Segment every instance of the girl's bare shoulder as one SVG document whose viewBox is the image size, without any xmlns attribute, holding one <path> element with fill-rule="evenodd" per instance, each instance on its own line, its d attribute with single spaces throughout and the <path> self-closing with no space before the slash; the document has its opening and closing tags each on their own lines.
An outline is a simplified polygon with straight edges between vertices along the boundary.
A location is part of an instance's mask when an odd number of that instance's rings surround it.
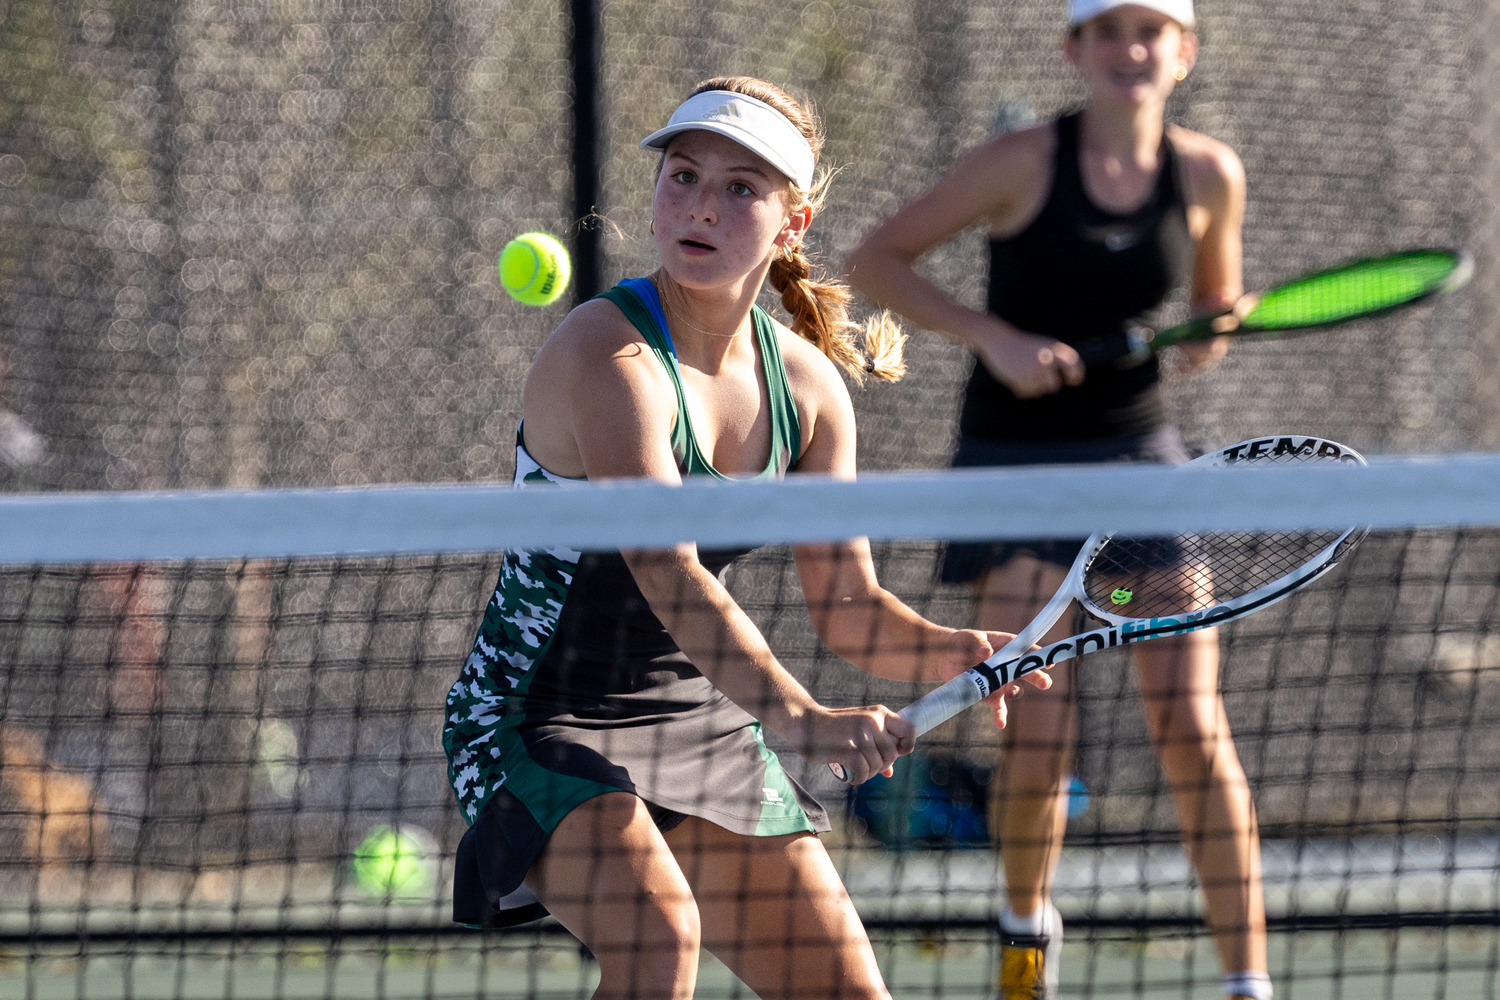
<svg viewBox="0 0 1500 1000">
<path fill-rule="evenodd" d="M 1018 182 L 1045 176 L 1049 171 L 1056 144 L 1056 131 L 1051 121 L 1028 128 L 996 135 L 977 146 L 964 157 L 962 164 L 977 174 L 992 174 L 1004 179 L 1008 186 Z"/>
<path fill-rule="evenodd" d="M 844 391 L 843 379 L 837 365 L 816 346 L 773 317 L 778 344 L 794 398 L 803 403 L 812 399 L 825 398 L 830 391 Z"/>
<path fill-rule="evenodd" d="M 1245 187 L 1245 171 L 1240 158 L 1228 144 L 1209 136 L 1174 125 L 1168 125 L 1168 134 L 1192 189 L 1190 193 L 1195 202 L 1213 203 L 1243 196 Z"/>
<path fill-rule="evenodd" d="M 667 378 L 666 373 L 655 359 L 643 336 L 615 304 L 606 299 L 593 299 L 574 308 L 545 341 L 534 360 L 528 380 L 529 386 L 540 385 L 556 387 L 561 383 L 606 391 L 612 385 L 622 387 L 642 384 L 654 388 L 659 381 Z"/>
<path fill-rule="evenodd" d="M 982 216 L 987 219 L 991 236 L 1010 235 L 1026 224 L 1040 209 L 1050 185 L 1052 166 L 1056 145 L 1056 131 L 1051 121 L 1025 129 L 994 136 L 969 153 L 955 170 L 961 189 L 983 206 Z"/>
</svg>

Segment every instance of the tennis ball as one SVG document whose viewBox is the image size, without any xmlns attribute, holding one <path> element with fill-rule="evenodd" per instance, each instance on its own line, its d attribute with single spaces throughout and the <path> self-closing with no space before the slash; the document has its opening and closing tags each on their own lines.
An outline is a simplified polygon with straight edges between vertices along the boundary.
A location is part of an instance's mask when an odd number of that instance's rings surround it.
<svg viewBox="0 0 1500 1000">
<path fill-rule="evenodd" d="M 432 893 L 436 880 L 438 861 L 438 849 L 435 839 L 426 831 L 413 827 L 391 827 L 382 825 L 374 827 L 356 849 L 352 863 L 353 876 L 360 888 L 370 893 L 382 896 L 426 896 Z"/>
<path fill-rule="evenodd" d="M 524 233 L 510 241 L 503 249 L 498 261 L 498 269 L 502 284 L 513 298 L 524 304 L 538 306 L 549 305 L 559 298 L 567 286 L 572 270 L 567 250 L 553 237 L 543 232 Z"/>
</svg>

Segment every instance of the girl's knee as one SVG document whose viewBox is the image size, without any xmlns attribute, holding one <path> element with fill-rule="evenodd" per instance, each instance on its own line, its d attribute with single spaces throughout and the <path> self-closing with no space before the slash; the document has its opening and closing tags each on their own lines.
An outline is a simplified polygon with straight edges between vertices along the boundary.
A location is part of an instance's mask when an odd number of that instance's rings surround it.
<svg viewBox="0 0 1500 1000">
<path fill-rule="evenodd" d="M 1066 768 L 1066 755 L 1048 756 L 1046 762 L 1033 766 L 1022 766 L 1023 762 L 1011 759 L 1004 774 L 1004 780 L 993 782 L 990 792 L 991 798 L 1006 799 L 1049 797 L 1061 794 Z"/>
<path fill-rule="evenodd" d="M 1158 750 L 1173 746 L 1191 746 L 1215 744 L 1230 739 L 1227 718 L 1224 713 L 1221 700 L 1216 690 L 1204 691 L 1186 689 L 1178 691 L 1143 692 L 1143 702 L 1148 731 Z"/>
<path fill-rule="evenodd" d="M 1233 744 L 1226 730 L 1216 731 L 1206 726 L 1185 726 L 1154 739 L 1156 754 L 1169 781 L 1175 785 L 1198 783 L 1229 784 L 1245 785 L 1245 778 Z"/>
<path fill-rule="evenodd" d="M 1217 722 L 1202 718 L 1200 713 L 1188 711 L 1163 712 L 1158 718 L 1157 724 L 1151 727 L 1152 740 L 1158 754 L 1175 753 L 1202 756 L 1211 756 L 1219 744 L 1229 739 L 1229 735 Z"/>
<path fill-rule="evenodd" d="M 690 894 L 643 893 L 638 903 L 635 922 L 635 935 L 637 943 L 659 952 L 697 953 L 702 943 L 702 930 L 701 919 L 697 905 Z"/>
<path fill-rule="evenodd" d="M 641 900 L 628 934 L 621 934 L 622 927 L 612 928 L 584 940 L 599 963 L 603 983 L 630 983 L 632 995 L 656 994 L 662 1000 L 671 1000 L 690 995 L 702 941 L 701 925 L 697 908 L 690 902 L 646 897 Z"/>
<path fill-rule="evenodd" d="M 702 943 L 702 930 L 701 917 L 697 906 L 689 899 L 664 908 L 662 916 L 662 925 L 681 950 L 697 953 Z"/>
</svg>

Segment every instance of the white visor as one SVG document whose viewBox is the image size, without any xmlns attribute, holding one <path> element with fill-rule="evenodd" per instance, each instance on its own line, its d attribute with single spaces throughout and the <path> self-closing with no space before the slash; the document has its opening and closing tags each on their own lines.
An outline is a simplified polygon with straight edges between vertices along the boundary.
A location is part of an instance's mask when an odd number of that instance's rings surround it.
<svg viewBox="0 0 1500 1000">
<path fill-rule="evenodd" d="M 643 149 L 664 149 L 672 137 L 683 132 L 694 130 L 710 131 L 724 136 L 752 151 L 790 179 L 798 187 L 805 190 L 812 186 L 814 174 L 814 155 L 805 137 L 786 117 L 769 105 L 757 99 L 729 91 L 708 91 L 689 98 L 674 111 L 665 127 L 647 136 L 640 144 Z"/>
<path fill-rule="evenodd" d="M 1134 5 L 1157 11 L 1175 20 L 1186 29 L 1193 29 L 1195 21 L 1192 0 L 1069 0 L 1069 19 L 1071 25 L 1078 25 L 1100 14 L 1117 7 Z"/>
</svg>

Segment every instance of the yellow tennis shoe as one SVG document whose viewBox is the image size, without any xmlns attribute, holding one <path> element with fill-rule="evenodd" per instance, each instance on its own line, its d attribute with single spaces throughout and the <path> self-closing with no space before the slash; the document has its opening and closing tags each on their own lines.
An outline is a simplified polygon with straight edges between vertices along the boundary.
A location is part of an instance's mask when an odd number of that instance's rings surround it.
<svg viewBox="0 0 1500 1000">
<path fill-rule="evenodd" d="M 1014 935 L 1001 928 L 1001 947 L 999 973 L 999 1000 L 1056 1000 L 1058 993 L 1059 969 L 1062 938 L 1062 924 L 1055 908 L 1049 906 L 1051 920 L 1047 935 Z"/>
</svg>

